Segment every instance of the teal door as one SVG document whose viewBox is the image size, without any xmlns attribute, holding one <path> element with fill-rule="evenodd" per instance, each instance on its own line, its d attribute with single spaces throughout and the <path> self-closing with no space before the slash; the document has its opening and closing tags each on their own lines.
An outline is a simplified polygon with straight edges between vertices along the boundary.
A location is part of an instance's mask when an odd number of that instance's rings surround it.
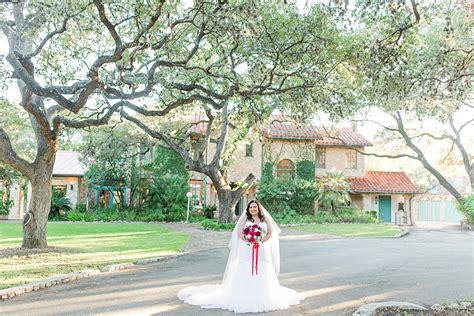
<svg viewBox="0 0 474 316">
<path fill-rule="evenodd" d="M 391 196 L 379 196 L 379 219 L 383 222 L 391 222 Z"/>
</svg>

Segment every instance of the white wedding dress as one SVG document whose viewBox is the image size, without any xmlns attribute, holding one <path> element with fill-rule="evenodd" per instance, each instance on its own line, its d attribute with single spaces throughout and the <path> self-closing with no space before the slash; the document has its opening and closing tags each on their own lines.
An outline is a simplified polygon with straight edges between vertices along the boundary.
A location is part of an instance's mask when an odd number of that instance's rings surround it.
<svg viewBox="0 0 474 316">
<path fill-rule="evenodd" d="M 286 309 L 293 305 L 300 303 L 304 296 L 291 289 L 281 286 L 277 277 L 279 270 L 279 263 L 274 265 L 270 240 L 274 238 L 279 238 L 279 230 L 276 226 L 277 232 L 268 241 L 263 243 L 259 249 L 258 270 L 257 274 L 252 275 L 252 247 L 238 237 L 236 243 L 234 235 L 234 246 L 231 245 L 231 251 L 222 284 L 183 288 L 178 294 L 178 298 L 189 304 L 198 305 L 204 308 L 217 308 L 230 310 L 236 313 L 263 312 Z M 266 222 L 261 222 L 260 226 L 266 234 L 268 228 Z M 241 229 L 243 225 L 236 225 L 236 229 Z M 246 221 L 245 225 L 254 223 Z M 279 247 L 277 260 L 279 261 Z"/>
</svg>

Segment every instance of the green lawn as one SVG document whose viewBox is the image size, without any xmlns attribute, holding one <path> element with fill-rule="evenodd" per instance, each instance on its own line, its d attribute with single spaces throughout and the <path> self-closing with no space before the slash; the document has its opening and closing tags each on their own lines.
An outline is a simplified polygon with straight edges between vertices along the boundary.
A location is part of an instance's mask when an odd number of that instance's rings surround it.
<svg viewBox="0 0 474 316">
<path fill-rule="evenodd" d="M 20 247 L 22 239 L 22 229 L 20 223 L 0 222 L 0 289 L 23 284 L 53 275 L 78 271 L 85 269 L 96 269 L 108 264 L 134 262 L 139 259 L 150 258 L 181 252 L 188 239 L 188 234 L 173 232 L 156 224 L 134 223 L 62 223 L 52 222 L 48 224 L 48 245 L 56 248 L 46 253 L 22 252 L 16 252 L 12 255 L 10 247 Z"/>
<path fill-rule="evenodd" d="M 352 237 L 392 237 L 398 235 L 401 231 L 399 228 L 382 224 L 354 224 L 327 223 L 323 224 L 313 224 L 298 226 L 290 227 L 293 229 L 310 232 L 333 235 Z"/>
</svg>

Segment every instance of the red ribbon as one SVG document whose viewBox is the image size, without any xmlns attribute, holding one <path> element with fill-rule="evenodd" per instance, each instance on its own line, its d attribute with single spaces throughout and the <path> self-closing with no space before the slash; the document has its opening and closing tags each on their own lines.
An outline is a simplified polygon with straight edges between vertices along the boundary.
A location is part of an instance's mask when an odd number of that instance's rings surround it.
<svg viewBox="0 0 474 316">
<path fill-rule="evenodd" d="M 258 274 L 258 261 L 259 245 L 258 243 L 254 243 L 252 249 L 252 275 L 254 275 L 254 268 L 255 270 L 255 274 Z"/>
</svg>

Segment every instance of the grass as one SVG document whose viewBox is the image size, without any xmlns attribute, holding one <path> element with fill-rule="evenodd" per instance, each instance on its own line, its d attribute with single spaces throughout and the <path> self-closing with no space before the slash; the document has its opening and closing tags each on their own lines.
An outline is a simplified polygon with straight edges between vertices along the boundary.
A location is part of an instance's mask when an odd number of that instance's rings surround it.
<svg viewBox="0 0 474 316">
<path fill-rule="evenodd" d="M 372 224 L 344 223 L 345 224 L 337 223 L 326 223 L 324 224 L 313 224 L 298 226 L 291 227 L 291 229 L 299 230 L 309 232 L 333 235 L 341 236 L 354 237 L 392 237 L 398 235 L 401 231 L 398 227 L 391 226 L 380 224 Z"/>
<path fill-rule="evenodd" d="M 168 229 L 155 224 L 137 223 L 66 223 L 49 222 L 48 227 L 48 244 L 52 248 L 45 252 L 19 250 L 22 240 L 22 228 L 20 223 L 0 222 L 0 289 L 16 286 L 54 275 L 73 272 L 88 269 L 96 269 L 108 264 L 123 263 L 130 263 L 140 259 L 150 258 L 181 252 L 188 239 L 188 234 L 169 231 Z"/>
</svg>

